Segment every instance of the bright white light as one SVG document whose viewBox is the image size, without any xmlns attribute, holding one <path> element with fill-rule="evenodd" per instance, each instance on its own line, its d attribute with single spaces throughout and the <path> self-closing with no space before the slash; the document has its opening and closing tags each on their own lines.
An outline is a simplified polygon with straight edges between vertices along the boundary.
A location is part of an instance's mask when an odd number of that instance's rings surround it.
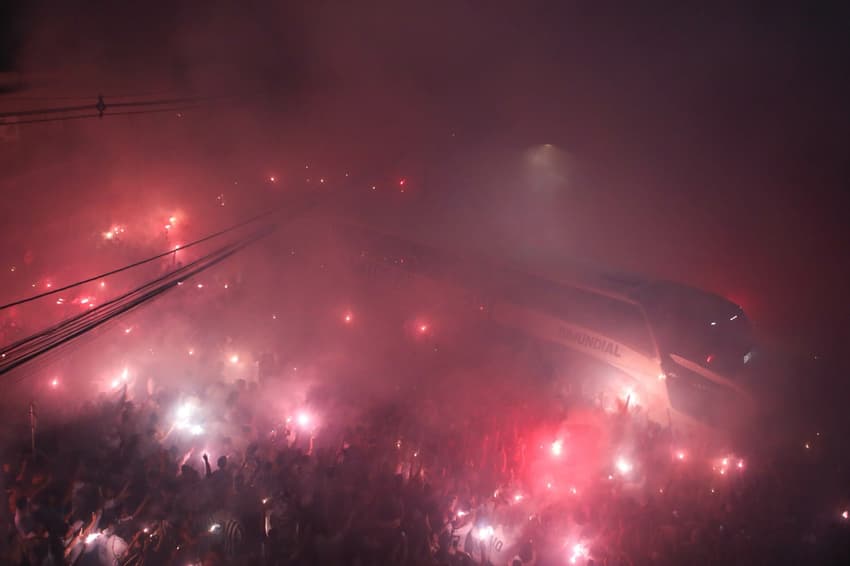
<svg viewBox="0 0 850 566">
<path fill-rule="evenodd" d="M 548 489 L 552 489 L 553 485 L 552 482 L 547 482 L 546 487 Z"/>
<path fill-rule="evenodd" d="M 353 319 L 351 313 L 346 313 L 343 318 L 344 322 L 347 323 L 351 323 Z"/>
<path fill-rule="evenodd" d="M 114 389 L 118 387 L 120 383 L 119 380 L 116 379 L 111 382 L 111 387 Z"/>
<path fill-rule="evenodd" d="M 575 564 L 579 558 L 588 558 L 589 554 L 589 551 L 585 545 L 581 543 L 576 543 L 578 544 L 573 545 L 571 552 L 570 561 L 571 564 Z"/>
<path fill-rule="evenodd" d="M 738 315 L 736 314 L 734 315 L 728 320 L 732 321 L 736 320 L 738 317 Z"/>
<path fill-rule="evenodd" d="M 680 450 L 676 452 L 676 458 L 681 461 L 685 460 L 686 455 L 684 451 Z"/>
<path fill-rule="evenodd" d="M 177 412 L 177 416 L 178 420 L 183 421 L 187 420 L 191 417 L 195 410 L 194 404 L 187 402 L 178 407 Z"/>
<path fill-rule="evenodd" d="M 188 351 L 188 355 L 191 356 L 195 355 L 194 354 L 194 349 L 191 349 L 191 347 Z"/>
<path fill-rule="evenodd" d="M 98 532 L 94 532 L 89 534 L 88 534 L 85 539 L 85 544 L 89 544 L 96 540 L 96 539 L 102 534 Z"/>
<path fill-rule="evenodd" d="M 488 539 L 493 536 L 495 531 L 493 527 L 488 525 L 484 527 L 479 528 L 476 533 L 476 538 L 482 541 Z"/>
<path fill-rule="evenodd" d="M 303 428 L 307 428 L 310 424 L 311 420 L 310 416 L 305 412 L 302 412 L 297 415 L 296 420 L 297 424 Z"/>
<path fill-rule="evenodd" d="M 847 520 L 849 517 L 850 519 L 850 512 L 847 511 L 849 510 L 845 510 L 841 513 L 841 517 L 845 520 Z"/>
<path fill-rule="evenodd" d="M 202 426 L 196 424 L 191 426 L 190 431 L 191 434 L 196 436 L 202 434 L 203 434 L 204 431 Z"/>
<path fill-rule="evenodd" d="M 633 465 L 629 462 L 623 458 L 618 458 L 615 464 L 616 469 L 622 474 L 625 475 L 629 473 L 633 470 Z"/>
<path fill-rule="evenodd" d="M 659 373 L 657 377 L 659 381 L 662 381 L 666 379 L 666 374 L 664 373 Z"/>
<path fill-rule="evenodd" d="M 461 518 L 467 515 L 467 512 L 460 510 L 458 512 L 457 510 L 456 516 L 459 518 Z"/>
<path fill-rule="evenodd" d="M 217 523 L 216 523 L 212 525 L 208 529 L 210 533 L 216 532 L 217 530 L 221 528 L 221 525 Z"/>
<path fill-rule="evenodd" d="M 515 494 L 513 498 L 513 499 L 515 502 L 519 502 L 523 500 L 524 496 L 521 494 Z"/>
<path fill-rule="evenodd" d="M 744 467 L 744 462 L 743 460 L 739 460 L 737 463 L 737 468 L 739 469 L 743 469 Z"/>
<path fill-rule="evenodd" d="M 709 324 L 712 326 L 716 326 L 717 324 L 717 322 L 715 321 L 713 321 Z"/>
<path fill-rule="evenodd" d="M 54 378 L 51 382 L 51 386 L 55 388 L 56 387 L 58 386 L 59 382 L 60 381 L 56 378 Z"/>
<path fill-rule="evenodd" d="M 557 457 L 561 455 L 563 450 L 563 442 L 560 440 L 556 440 L 551 444 L 550 449 L 552 455 Z"/>
<path fill-rule="evenodd" d="M 624 401 L 628 401 L 630 408 L 638 404 L 639 404 L 638 398 L 634 390 L 630 388 L 626 388 L 623 392 L 623 397 Z"/>
<path fill-rule="evenodd" d="M 573 495 L 577 495 L 577 488 L 575 487 L 570 487 L 570 493 Z"/>
<path fill-rule="evenodd" d="M 230 363 L 235 364 L 237 364 L 239 361 L 239 356 L 237 355 L 231 355 L 229 359 Z"/>
</svg>

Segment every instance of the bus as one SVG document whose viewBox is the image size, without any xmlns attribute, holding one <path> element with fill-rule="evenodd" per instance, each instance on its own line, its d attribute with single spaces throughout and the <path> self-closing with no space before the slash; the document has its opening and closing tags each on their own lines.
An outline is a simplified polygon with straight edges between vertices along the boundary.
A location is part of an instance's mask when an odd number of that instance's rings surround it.
<svg viewBox="0 0 850 566">
<path fill-rule="evenodd" d="M 454 253 L 364 228 L 347 225 L 337 226 L 339 241 L 351 249 L 356 271 L 369 278 L 390 281 L 397 289 L 426 282 L 443 297 L 452 296 L 483 315 L 492 323 L 549 346 L 541 351 L 553 352 L 561 364 L 571 368 L 567 377 L 581 394 L 605 405 L 644 411 L 650 419 L 664 425 L 717 430 L 749 413 L 753 407 L 751 369 L 755 349 L 751 324 L 740 306 L 724 297 L 681 284 L 584 268 L 554 277 L 473 255 Z"/>
</svg>

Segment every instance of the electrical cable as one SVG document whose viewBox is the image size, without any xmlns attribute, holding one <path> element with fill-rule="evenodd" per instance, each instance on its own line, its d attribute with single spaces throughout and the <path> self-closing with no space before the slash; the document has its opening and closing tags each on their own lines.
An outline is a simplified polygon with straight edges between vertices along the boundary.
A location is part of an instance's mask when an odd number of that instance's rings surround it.
<svg viewBox="0 0 850 566">
<path fill-rule="evenodd" d="M 98 279 L 110 276 L 154 261 L 210 240 L 248 225 L 261 219 L 277 213 L 284 207 L 281 206 L 249 218 L 236 224 L 204 237 L 181 246 L 177 249 L 172 249 L 107 272 L 73 283 L 28 297 L 0 305 L 0 311 L 16 306 L 30 302 L 92 282 Z"/>
<path fill-rule="evenodd" d="M 105 111 L 102 115 L 98 113 L 46 118 L 36 118 L 12 122 L 8 122 L 4 124 L 0 123 L 0 125 L 22 125 L 40 123 L 59 122 L 80 119 L 89 119 L 96 118 L 100 119 L 110 116 L 162 113 L 175 111 L 176 112 L 199 108 L 199 104 L 198 105 L 184 106 L 143 110 L 113 112 Z"/>
<path fill-rule="evenodd" d="M 104 97 L 100 96 L 95 103 L 91 104 L 62 107 L 35 109 L 31 109 L 7 112 L 0 112 L 0 118 L 4 118 L 48 114 L 53 114 L 73 112 L 88 110 L 104 110 L 111 107 L 150 106 L 156 106 L 168 104 L 197 103 L 204 99 L 197 97 L 192 97 L 174 98 L 145 101 L 117 102 L 108 104 L 104 101 Z"/>
<path fill-rule="evenodd" d="M 33 351 L 28 351 L 0 364 L 0 376 L 56 348 L 66 344 L 89 331 L 137 307 L 177 286 L 180 281 L 193 276 L 217 264 L 266 235 L 270 234 L 272 230 L 264 230 L 247 239 L 225 247 L 186 266 L 153 281 L 145 284 L 98 308 L 106 310 L 111 307 L 116 307 L 105 314 L 98 312 L 92 320 L 65 330 L 51 341 Z M 183 273 L 184 269 L 191 266 L 192 268 Z M 174 277 L 175 273 L 182 276 Z"/>
</svg>

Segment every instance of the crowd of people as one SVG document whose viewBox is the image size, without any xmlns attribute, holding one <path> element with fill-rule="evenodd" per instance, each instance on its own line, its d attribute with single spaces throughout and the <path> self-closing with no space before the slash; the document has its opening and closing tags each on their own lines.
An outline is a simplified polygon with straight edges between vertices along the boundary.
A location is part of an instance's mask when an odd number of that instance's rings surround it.
<svg viewBox="0 0 850 566">
<path fill-rule="evenodd" d="M 801 486 L 818 477 L 804 456 L 760 455 L 712 464 L 696 447 L 679 452 L 670 431 L 628 410 L 611 413 L 589 406 L 591 420 L 607 430 L 603 450 L 629 445 L 628 461 L 612 461 L 611 466 L 576 466 L 583 434 L 562 425 L 558 447 L 538 444 L 543 436 L 532 431 L 533 416 L 456 414 L 450 405 L 440 415 L 446 425 L 439 431 L 423 431 L 417 420 L 420 410 L 436 410 L 424 399 L 415 399 L 416 406 L 379 406 L 361 413 L 355 422 L 330 423 L 329 408 L 313 405 L 277 418 L 255 410 L 269 393 L 262 385 L 239 383 L 214 385 L 190 397 L 175 392 L 133 396 L 125 388 L 76 412 L 72 423 L 38 432 L 38 449 L 32 454 L 28 438 L 3 450 L 2 483 L 9 501 L 0 512 L 0 564 L 114 564 L 400 565 L 695 564 L 846 563 L 848 526 L 837 507 L 815 512 Z M 190 405 L 201 424 L 178 421 L 173 414 Z"/>
</svg>

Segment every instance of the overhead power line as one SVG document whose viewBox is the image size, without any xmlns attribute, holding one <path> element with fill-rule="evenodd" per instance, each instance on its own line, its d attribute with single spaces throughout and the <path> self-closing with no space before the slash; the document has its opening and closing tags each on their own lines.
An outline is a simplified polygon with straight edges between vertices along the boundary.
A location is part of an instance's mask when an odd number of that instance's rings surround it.
<svg viewBox="0 0 850 566">
<path fill-rule="evenodd" d="M 278 207 L 257 215 L 209 235 L 181 246 L 177 249 L 172 249 L 112 270 L 54 289 L 28 297 L 16 300 L 0 306 L 0 311 L 24 304 L 74 288 L 140 266 L 171 255 L 177 251 L 181 251 L 208 241 L 244 227 L 261 219 L 268 217 L 281 211 L 284 207 Z"/>
<path fill-rule="evenodd" d="M 79 112 L 89 110 L 96 110 L 99 115 L 103 115 L 106 109 L 113 107 L 152 106 L 156 106 L 191 103 L 197 103 L 203 100 L 201 97 L 192 97 L 172 98 L 143 101 L 115 102 L 107 103 L 103 96 L 99 96 L 92 104 L 70 106 L 49 108 L 31 109 L 7 112 L 0 112 L 0 118 L 5 118 L 51 114 Z"/>
<path fill-rule="evenodd" d="M 41 333 L 33 336 L 34 341 L 31 345 L 29 339 L 12 349 L 4 351 L 4 358 L 11 352 L 11 358 L 0 361 L 0 376 L 43 355 L 56 348 L 62 346 L 95 328 L 155 298 L 177 286 L 179 282 L 203 271 L 229 257 L 272 231 L 268 228 L 234 244 L 230 244 L 189 264 L 142 285 L 123 295 L 80 316 L 73 317 L 57 327 L 48 335 Z"/>
<path fill-rule="evenodd" d="M 177 112 L 199 108 L 198 104 L 197 105 L 186 106 L 141 110 L 132 111 L 110 112 L 106 112 L 102 115 L 98 113 L 67 116 L 21 120 L 9 123 L 6 125 L 20 125 L 38 123 L 56 122 L 83 119 L 101 118 L 109 116 L 162 113 L 169 112 Z"/>
</svg>

